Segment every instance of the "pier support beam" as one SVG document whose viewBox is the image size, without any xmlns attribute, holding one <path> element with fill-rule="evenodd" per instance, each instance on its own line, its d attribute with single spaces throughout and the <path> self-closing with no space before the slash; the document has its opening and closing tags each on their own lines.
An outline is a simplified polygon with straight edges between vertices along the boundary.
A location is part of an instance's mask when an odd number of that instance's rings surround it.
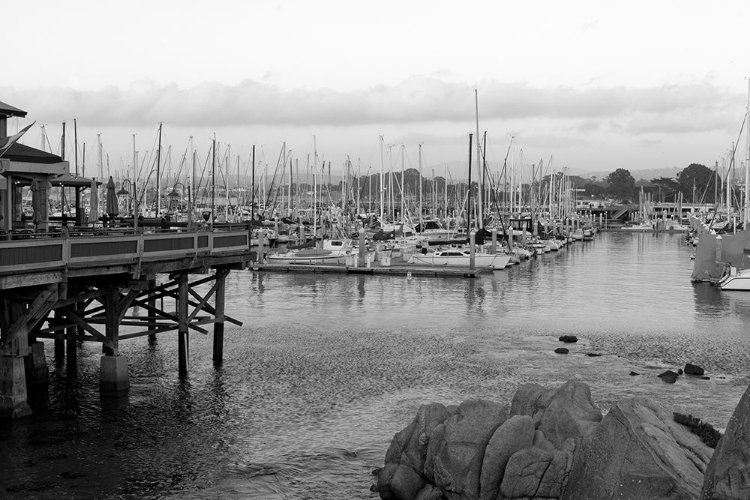
<svg viewBox="0 0 750 500">
<path fill-rule="evenodd" d="M 156 308 L 156 296 L 153 292 L 149 296 L 148 303 L 151 308 Z M 156 287 L 156 281 L 154 277 L 151 277 L 148 281 L 148 286 L 150 290 L 154 290 Z M 156 343 L 156 334 L 148 334 L 148 342 L 150 345 Z M 156 327 L 155 321 L 149 321 L 149 329 L 154 330 Z M 149 312 L 149 316 L 152 317 L 153 316 L 153 312 Z"/>
<path fill-rule="evenodd" d="M 118 289 L 114 287 L 108 287 L 105 292 L 105 337 L 109 344 L 104 347 L 105 354 L 100 359 L 100 381 L 99 388 L 101 397 L 121 397 L 127 395 L 129 388 L 129 378 L 127 358 L 118 354 L 120 312 L 118 306 Z"/>
<path fill-rule="evenodd" d="M 29 347 L 30 353 L 24 357 L 25 362 L 26 380 L 28 385 L 45 385 L 49 383 L 49 368 L 47 364 L 43 342 L 39 341 L 31 343 Z"/>
<path fill-rule="evenodd" d="M 225 288 L 226 278 L 228 274 L 229 270 L 217 270 L 217 285 L 215 293 L 215 316 L 213 344 L 213 359 L 214 365 L 219 366 L 223 363 L 224 326 L 225 294 Z"/>
<path fill-rule="evenodd" d="M 7 419 L 13 419 L 31 415 L 32 411 L 28 404 L 24 359 L 22 356 L 0 355 L 0 418 Z"/>
<path fill-rule="evenodd" d="M 180 274 L 177 279 L 178 285 L 178 298 L 177 305 L 178 327 L 178 367 L 179 377 L 183 378 L 187 377 L 189 369 L 189 344 L 188 321 L 188 274 Z"/>
<path fill-rule="evenodd" d="M 78 327 L 74 325 L 66 328 L 66 362 L 67 374 L 69 377 L 73 377 L 77 376 L 77 342 L 76 337 L 78 333 Z M 77 291 L 69 288 L 68 293 L 70 295 L 75 295 Z M 80 314 L 83 311 L 79 311 Z"/>
<path fill-rule="evenodd" d="M 54 356 L 56 363 L 60 363 L 64 360 L 65 352 L 65 339 L 55 338 L 54 341 Z"/>
<path fill-rule="evenodd" d="M 56 364 L 61 367 L 65 356 L 65 339 L 61 338 L 54 338 L 54 355 Z M 58 296 L 60 300 L 65 300 L 67 297 L 67 290 L 68 286 L 67 283 L 60 283 L 58 286 Z M 65 317 L 61 309 L 53 312 L 55 322 L 61 322 L 65 321 Z"/>
<path fill-rule="evenodd" d="M 121 355 L 102 355 L 100 365 L 100 379 L 99 388 L 101 397 L 113 398 L 126 396 L 129 391 L 129 378 L 127 358 Z"/>
</svg>

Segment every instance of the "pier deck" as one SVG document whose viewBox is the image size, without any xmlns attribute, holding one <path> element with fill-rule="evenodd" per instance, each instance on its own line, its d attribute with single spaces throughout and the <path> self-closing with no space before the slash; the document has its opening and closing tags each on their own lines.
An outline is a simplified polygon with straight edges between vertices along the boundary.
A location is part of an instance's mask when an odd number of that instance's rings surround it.
<svg viewBox="0 0 750 500">
<path fill-rule="evenodd" d="M 246 268 L 252 257 L 248 225 L 212 229 L 147 231 L 116 228 L 100 228 L 57 233 L 28 233 L 8 235 L 0 243 L 0 417 L 16 418 L 31 413 L 27 403 L 27 391 L 30 385 L 44 384 L 49 378 L 42 339 L 54 339 L 56 359 L 67 358 L 68 375 L 75 376 L 78 342 L 102 343 L 100 391 L 105 396 L 121 396 L 129 390 L 127 360 L 119 354 L 119 341 L 144 336 L 155 342 L 157 334 L 176 331 L 178 335 L 178 367 L 181 378 L 188 374 L 189 331 L 208 335 L 207 326 L 213 325 L 214 363 L 222 363 L 224 323 L 242 324 L 224 314 L 225 280 L 231 270 Z M 120 326 L 130 327 L 126 333 L 120 334 Z M 129 311 L 137 306 L 139 313 Z"/>
</svg>

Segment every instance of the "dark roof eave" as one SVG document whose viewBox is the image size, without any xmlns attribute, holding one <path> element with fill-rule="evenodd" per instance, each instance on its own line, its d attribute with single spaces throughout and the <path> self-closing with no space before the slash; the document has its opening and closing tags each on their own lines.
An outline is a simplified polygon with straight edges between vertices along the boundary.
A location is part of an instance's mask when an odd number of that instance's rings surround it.
<svg viewBox="0 0 750 500">
<path fill-rule="evenodd" d="M 0 102 L 0 115 L 4 115 L 7 117 L 26 117 L 27 112 L 13 106 L 7 104 L 1 101 Z"/>
</svg>

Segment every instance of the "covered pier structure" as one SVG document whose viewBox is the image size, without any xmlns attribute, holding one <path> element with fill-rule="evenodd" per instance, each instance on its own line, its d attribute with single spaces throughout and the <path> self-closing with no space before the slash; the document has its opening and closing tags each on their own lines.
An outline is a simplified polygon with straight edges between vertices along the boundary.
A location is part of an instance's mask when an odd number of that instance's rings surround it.
<svg viewBox="0 0 750 500">
<path fill-rule="evenodd" d="M 142 228 L 103 228 L 89 232 L 37 233 L 0 241 L 0 417 L 16 418 L 30 413 L 27 392 L 31 384 L 45 384 L 49 378 L 43 340 L 53 340 L 55 357 L 66 357 L 68 373 L 76 373 L 76 351 L 79 342 L 97 342 L 102 344 L 99 390 L 103 396 L 122 396 L 129 390 L 127 359 L 119 353 L 119 343 L 124 340 L 176 331 L 178 336 L 179 374 L 186 377 L 189 367 L 189 332 L 209 333 L 208 326 L 213 325 L 213 362 L 220 364 L 223 357 L 224 322 L 241 324 L 224 314 L 225 280 L 230 270 L 246 268 L 251 261 L 249 225 L 239 225 L 220 228 L 166 229 L 144 232 Z M 139 314 L 133 314 L 137 305 Z"/>
</svg>

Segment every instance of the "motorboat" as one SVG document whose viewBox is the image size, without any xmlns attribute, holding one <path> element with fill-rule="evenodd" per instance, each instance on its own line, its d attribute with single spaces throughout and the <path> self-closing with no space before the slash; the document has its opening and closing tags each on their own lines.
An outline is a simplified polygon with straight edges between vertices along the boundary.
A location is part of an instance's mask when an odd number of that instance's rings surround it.
<svg viewBox="0 0 750 500">
<path fill-rule="evenodd" d="M 436 266 L 470 267 L 471 259 L 471 252 L 467 249 L 440 249 L 432 252 L 422 253 L 415 253 L 409 258 L 408 263 L 413 264 Z M 488 267 L 494 270 L 504 269 L 511 262 L 511 256 L 506 254 L 497 254 L 475 253 L 474 258 L 474 268 L 484 268 Z"/>
<path fill-rule="evenodd" d="M 750 269 L 738 269 L 734 266 L 727 266 L 725 273 L 718 280 L 715 284 L 720 287 L 722 291 L 750 291 Z"/>
<path fill-rule="evenodd" d="M 291 264 L 305 264 L 309 265 L 318 264 L 344 264 L 346 257 L 346 253 L 342 253 L 320 248 L 303 248 L 296 250 L 292 250 L 282 253 L 271 254 L 266 257 L 267 262 L 270 264 L 286 265 Z"/>
</svg>

